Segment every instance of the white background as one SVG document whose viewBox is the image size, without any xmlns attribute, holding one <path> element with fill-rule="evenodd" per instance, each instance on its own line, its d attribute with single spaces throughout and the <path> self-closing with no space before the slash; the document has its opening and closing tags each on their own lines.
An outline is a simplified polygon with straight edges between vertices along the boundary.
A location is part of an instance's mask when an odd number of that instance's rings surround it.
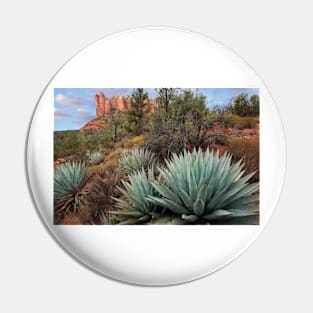
<svg viewBox="0 0 313 313">
<path fill-rule="evenodd" d="M 39 311 L 112 312 L 134 311 L 139 312 L 181 311 L 213 312 L 262 312 L 270 310 L 309 312 L 313 307 L 310 296 L 312 292 L 312 195 L 312 156 L 311 121 L 313 116 L 311 95 L 312 75 L 312 36 L 310 30 L 313 26 L 309 1 L 258 1 L 188 1 L 127 1 L 121 2 L 87 1 L 83 6 L 73 1 L 36 2 L 31 0 L 2 3 L 0 9 L 1 52 L 0 67 L 1 89 L 1 181 L 1 227 L 0 308 L 2 312 Z M 98 276 L 75 262 L 52 240 L 36 214 L 27 188 L 24 165 L 24 152 L 27 128 L 34 108 L 41 92 L 52 76 L 67 59 L 90 42 L 117 31 L 130 28 L 151 25 L 173 26 L 199 32 L 214 38 L 230 47 L 251 64 L 269 87 L 278 106 L 285 129 L 287 149 L 287 164 L 286 181 L 277 210 L 263 233 L 249 250 L 237 260 L 222 270 L 206 278 L 186 284 L 172 287 L 139 287 L 123 284 Z"/>
</svg>

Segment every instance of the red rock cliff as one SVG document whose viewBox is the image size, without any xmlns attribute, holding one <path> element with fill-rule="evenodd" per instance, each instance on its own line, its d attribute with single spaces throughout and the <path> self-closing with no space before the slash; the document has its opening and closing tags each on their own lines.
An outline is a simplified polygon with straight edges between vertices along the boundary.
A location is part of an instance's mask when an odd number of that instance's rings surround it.
<svg viewBox="0 0 313 313">
<path fill-rule="evenodd" d="M 127 111 L 131 109 L 131 96 L 124 97 L 120 95 L 116 97 L 110 97 L 108 98 L 101 92 L 95 96 L 96 106 L 96 119 L 92 120 L 82 127 L 79 131 L 92 130 L 96 130 L 105 127 L 105 119 L 99 120 L 98 118 L 102 116 L 107 117 L 111 114 L 112 110 L 118 110 L 122 112 Z M 147 101 L 147 112 L 155 112 L 156 104 L 156 100 L 149 98 Z"/>
<path fill-rule="evenodd" d="M 96 104 L 96 117 L 99 117 L 106 114 L 110 114 L 114 108 L 122 112 L 124 112 L 130 109 L 131 107 L 131 97 L 129 96 L 125 97 L 120 95 L 116 97 L 114 97 L 106 98 L 104 94 L 101 92 L 95 96 Z M 153 112 L 155 111 L 156 102 L 155 99 L 148 99 L 147 102 L 147 106 L 149 106 L 148 111 Z"/>
</svg>

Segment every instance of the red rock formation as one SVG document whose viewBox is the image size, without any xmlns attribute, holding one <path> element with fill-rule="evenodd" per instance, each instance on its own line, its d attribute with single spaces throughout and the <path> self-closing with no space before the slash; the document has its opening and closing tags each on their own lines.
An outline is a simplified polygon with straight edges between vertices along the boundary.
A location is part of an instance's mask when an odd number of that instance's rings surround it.
<svg viewBox="0 0 313 313">
<path fill-rule="evenodd" d="M 123 112 L 128 110 L 126 109 L 128 109 L 127 102 L 126 98 L 122 96 L 118 96 L 116 102 L 116 106 L 118 110 Z"/>
<path fill-rule="evenodd" d="M 106 98 L 104 94 L 101 92 L 95 96 L 96 104 L 96 119 L 89 122 L 84 126 L 79 131 L 92 130 L 97 130 L 106 126 L 105 118 L 97 119 L 102 116 L 109 116 L 113 110 L 118 110 L 122 112 L 125 112 L 131 109 L 131 96 L 127 96 L 127 97 L 119 95 L 120 96 L 114 97 Z M 147 99 L 147 105 L 146 112 L 155 112 L 156 104 L 156 99 Z"/>
<path fill-rule="evenodd" d="M 101 92 L 95 96 L 96 102 L 96 117 L 99 117 L 103 115 L 109 114 L 113 111 L 111 110 L 116 109 L 123 112 L 130 110 L 131 106 L 131 96 L 126 96 L 128 97 L 121 96 L 106 98 L 102 92 Z M 147 104 L 149 108 L 147 111 L 151 112 L 155 112 L 156 103 L 155 99 L 148 99 Z"/>
<path fill-rule="evenodd" d="M 98 130 L 105 127 L 106 126 L 106 122 L 105 120 L 101 120 L 96 118 L 90 121 L 85 125 L 81 128 L 80 129 L 81 133 L 82 131 L 93 130 Z"/>
</svg>

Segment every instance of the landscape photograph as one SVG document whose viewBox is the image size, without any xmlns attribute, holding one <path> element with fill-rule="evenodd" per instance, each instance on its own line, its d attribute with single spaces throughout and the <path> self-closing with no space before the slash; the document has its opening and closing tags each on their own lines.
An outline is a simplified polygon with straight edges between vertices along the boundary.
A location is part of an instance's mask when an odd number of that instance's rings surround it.
<svg viewBox="0 0 313 313">
<path fill-rule="evenodd" d="M 260 191 L 259 187 L 260 177 L 259 154 L 260 102 L 259 89 L 255 88 L 54 88 L 54 141 L 53 145 L 54 161 L 53 213 L 55 225 L 141 225 L 203 225 L 208 228 L 212 225 L 259 225 L 260 221 L 259 201 Z"/>
</svg>

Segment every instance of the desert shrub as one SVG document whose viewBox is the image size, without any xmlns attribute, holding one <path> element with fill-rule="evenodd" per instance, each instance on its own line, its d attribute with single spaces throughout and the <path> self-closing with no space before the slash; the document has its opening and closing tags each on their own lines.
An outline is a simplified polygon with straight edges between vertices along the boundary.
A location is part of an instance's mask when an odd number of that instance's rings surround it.
<svg viewBox="0 0 313 313">
<path fill-rule="evenodd" d="M 259 137 L 255 136 L 250 138 L 232 138 L 225 147 L 233 156 L 233 161 L 236 162 L 242 159 L 245 165 L 245 169 L 247 173 L 254 173 L 251 179 L 251 182 L 255 182 L 259 181 Z"/>
<path fill-rule="evenodd" d="M 230 107 L 233 113 L 240 116 L 244 117 L 245 116 L 258 116 L 259 114 L 259 96 L 257 95 L 252 95 L 249 99 L 248 94 L 244 93 L 242 93 L 231 99 Z"/>
<path fill-rule="evenodd" d="M 97 175 L 102 177 L 105 173 L 106 168 L 109 167 L 106 163 L 101 163 L 97 165 L 93 165 L 86 167 L 86 171 L 89 177 L 90 176 Z"/>
<path fill-rule="evenodd" d="M 225 127 L 229 127 L 232 126 L 233 122 L 232 121 L 232 117 L 233 115 L 231 111 L 231 108 L 227 106 L 216 106 L 211 110 L 209 110 L 208 115 L 208 123 L 213 126 L 213 125 L 217 123 Z"/>
<path fill-rule="evenodd" d="M 127 140 L 125 140 L 117 144 L 116 147 L 120 147 L 130 149 L 136 148 L 143 144 L 144 142 L 144 136 L 142 135 L 140 136 L 136 136 L 131 138 Z"/>
<path fill-rule="evenodd" d="M 194 112 L 185 110 L 183 114 L 175 111 L 173 114 L 164 114 L 164 112 L 156 112 L 151 118 L 145 132 L 145 142 L 143 147 L 155 153 L 156 156 L 161 163 L 173 153 L 180 153 L 186 150 L 191 150 L 194 148 L 199 148 L 204 149 L 214 144 L 223 144 L 227 139 L 225 135 L 221 133 L 213 133 L 209 132 L 213 125 L 206 111 Z"/>
<path fill-rule="evenodd" d="M 233 115 L 232 117 L 232 121 L 235 128 L 240 130 L 250 128 L 255 128 L 256 126 L 259 122 L 259 118 L 257 117 L 242 117 L 237 115 Z"/>
<path fill-rule="evenodd" d="M 54 160 L 68 156 L 76 156 L 80 155 L 81 152 L 85 150 L 85 146 L 83 140 L 82 141 L 80 135 L 79 131 L 72 130 L 70 131 L 58 131 L 54 132 Z"/>
<path fill-rule="evenodd" d="M 106 167 L 103 171 L 101 176 L 99 175 L 95 175 L 92 180 L 92 181 L 88 187 L 88 193 L 86 197 L 85 206 L 85 211 L 88 210 L 89 214 L 88 220 L 92 223 L 97 221 L 103 224 L 106 219 L 110 220 L 111 213 L 110 212 L 114 210 L 113 203 L 113 198 L 111 198 L 119 195 L 117 188 L 120 184 L 123 174 L 119 169 L 114 168 L 110 167 Z"/>
<path fill-rule="evenodd" d="M 156 159 L 154 153 L 146 149 L 140 148 L 136 148 L 138 149 L 131 150 L 127 149 L 123 150 L 120 156 L 119 162 L 119 166 L 127 173 L 130 174 L 139 170 L 146 170 L 150 167 L 154 167 L 156 164 Z"/>
<path fill-rule="evenodd" d="M 200 150 L 193 150 L 193 152 L 185 152 L 179 155 L 175 154 L 167 164 L 166 169 L 159 169 L 160 173 L 160 178 L 158 182 L 154 181 L 150 183 L 161 196 L 155 196 L 149 195 L 148 199 L 154 204 L 167 209 L 189 223 L 234 224 L 238 223 L 237 219 L 254 216 L 254 223 L 258 223 L 258 208 L 250 205 L 254 201 L 258 200 L 258 195 L 252 195 L 257 191 L 259 187 L 258 183 L 251 184 L 247 182 L 254 174 L 244 175 L 243 164 L 241 161 L 231 164 L 231 156 L 228 154 L 219 155 L 208 150 L 205 153 Z M 243 223 L 242 219 L 239 223 Z"/>
<path fill-rule="evenodd" d="M 91 130 L 82 132 L 70 130 L 71 131 L 54 131 L 54 160 L 68 156 L 73 156 L 79 158 L 85 158 L 85 150 L 96 151 L 102 151 L 106 149 L 114 149 L 114 143 L 111 134 L 110 129 L 101 129 L 99 130 Z"/>
<path fill-rule="evenodd" d="M 118 147 L 111 152 L 110 152 L 106 158 L 106 164 L 111 167 L 117 167 L 119 163 L 120 156 L 124 148 Z"/>
</svg>

